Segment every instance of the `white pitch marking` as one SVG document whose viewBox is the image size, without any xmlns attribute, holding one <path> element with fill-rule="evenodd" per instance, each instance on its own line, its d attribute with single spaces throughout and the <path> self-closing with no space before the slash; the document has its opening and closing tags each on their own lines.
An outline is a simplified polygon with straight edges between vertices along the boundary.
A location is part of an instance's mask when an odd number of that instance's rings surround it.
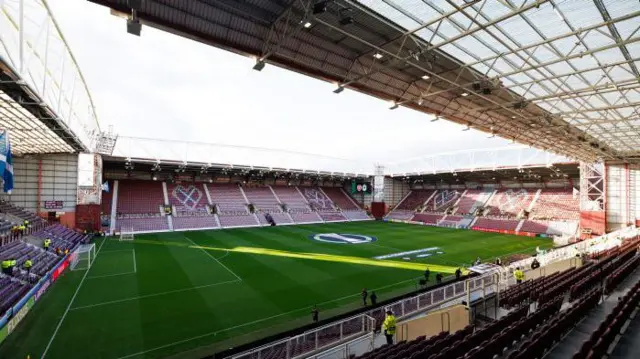
<svg viewBox="0 0 640 359">
<path fill-rule="evenodd" d="M 131 354 L 118 358 L 119 359 L 124 359 L 146 354 L 147 353 L 195 340 L 220 333 L 254 324 L 262 322 L 279 317 L 306 310 L 309 310 L 313 306 L 308 306 L 287 312 L 241 324 L 216 331 L 210 332 L 197 336 L 174 342 L 161 346 Z M 331 303 L 345 299 L 360 296 L 360 292 L 356 294 L 350 295 L 335 299 L 319 303 L 316 305 L 322 305 Z M 376 290 L 385 289 L 400 284 L 412 281 L 423 277 L 417 277 L 415 278 L 409 279 L 385 286 L 374 289 Z"/>
<path fill-rule="evenodd" d="M 83 277 L 77 288 L 66 309 L 56 328 L 47 345 L 40 359 L 44 359 L 59 330 L 67 315 L 70 310 L 71 306 L 73 303 L 89 272 L 91 268 L 88 268 Z M 101 245 L 96 254 L 96 259 L 106 241 L 107 240 L 103 240 Z"/>
<path fill-rule="evenodd" d="M 133 259 L 134 273 L 137 273 L 137 269 L 136 258 L 135 249 L 132 249 L 133 253 Z"/>
<path fill-rule="evenodd" d="M 199 245 L 191 240 L 189 237 L 185 236 L 186 239 L 199 249 L 201 250 L 207 255 L 223 267 L 237 278 L 237 280 L 242 281 L 242 278 L 217 259 Z"/>
<path fill-rule="evenodd" d="M 175 290 L 156 293 L 134 297 L 110 301 L 103 302 L 89 305 L 76 307 L 69 309 L 72 311 L 91 308 L 101 306 L 112 304 L 120 303 L 130 301 L 152 297 L 170 294 L 188 291 L 210 287 L 219 285 L 240 282 L 242 281 L 236 279 L 236 280 L 215 283 L 211 284 L 192 287 Z"/>
<path fill-rule="evenodd" d="M 125 275 L 136 274 L 136 272 L 128 272 L 124 273 L 119 273 L 106 275 L 96 276 L 87 277 L 87 279 L 97 279 L 110 277 L 119 276 Z"/>
</svg>

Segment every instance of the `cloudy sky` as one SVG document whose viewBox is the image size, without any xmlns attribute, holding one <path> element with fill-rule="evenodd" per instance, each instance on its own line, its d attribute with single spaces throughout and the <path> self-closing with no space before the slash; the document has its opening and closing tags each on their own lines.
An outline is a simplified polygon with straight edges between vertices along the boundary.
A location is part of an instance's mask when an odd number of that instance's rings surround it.
<svg viewBox="0 0 640 359">
<path fill-rule="evenodd" d="M 268 65 L 261 73 L 251 69 L 254 60 L 147 27 L 143 27 L 141 38 L 127 34 L 125 20 L 112 16 L 107 8 L 82 0 L 48 0 L 49 4 L 83 71 L 95 101 L 102 126 L 112 125 L 120 135 L 262 147 L 321 154 L 373 163 L 387 163 L 405 158 L 457 150 L 507 146 L 507 141 L 498 138 L 488 139 L 484 133 L 461 130 L 462 126 L 442 121 L 432 123 L 427 115 L 403 108 L 391 111 L 387 102 L 348 90 L 339 95 L 332 93 L 334 85 Z"/>
</svg>

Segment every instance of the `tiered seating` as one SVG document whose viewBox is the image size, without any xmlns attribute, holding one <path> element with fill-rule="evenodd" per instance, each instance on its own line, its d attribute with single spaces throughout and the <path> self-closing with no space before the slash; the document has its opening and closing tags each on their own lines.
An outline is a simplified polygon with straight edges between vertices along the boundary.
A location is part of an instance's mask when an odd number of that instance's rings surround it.
<svg viewBox="0 0 640 359">
<path fill-rule="evenodd" d="M 544 276 L 537 278 L 534 280 L 529 280 L 509 288 L 505 291 L 501 293 L 500 300 L 500 306 L 506 308 L 516 307 L 528 302 L 532 294 L 539 291 L 543 288 L 545 283 L 549 283 L 554 281 L 564 272 L 556 272 L 548 276 Z"/>
<path fill-rule="evenodd" d="M 459 223 L 465 219 L 463 216 L 452 215 L 448 215 L 442 220 L 438 223 L 442 226 L 457 226 L 461 224 Z"/>
<path fill-rule="evenodd" d="M 273 212 L 275 213 L 271 213 L 271 216 L 276 223 L 277 224 L 288 224 L 293 223 L 287 213 L 279 212 Z"/>
<path fill-rule="evenodd" d="M 401 220 L 405 221 L 410 219 L 416 214 L 414 211 L 410 210 L 395 209 L 389 213 L 386 217 L 386 218 L 390 219 Z"/>
<path fill-rule="evenodd" d="M 487 216 L 516 217 L 524 210 L 527 210 L 534 197 L 537 190 L 533 189 L 528 190 L 526 189 L 501 189 L 494 195 L 486 206 L 489 210 L 484 214 Z"/>
<path fill-rule="evenodd" d="M 394 212 L 399 210 L 402 211 L 406 211 L 415 212 L 418 207 L 423 205 L 431 196 L 434 192 L 434 190 L 412 190 L 408 196 L 398 205 Z"/>
<path fill-rule="evenodd" d="M 518 220 L 502 220 L 486 218 L 481 217 L 476 220 L 474 226 L 483 229 L 493 230 L 500 231 L 515 231 L 520 221 Z"/>
<path fill-rule="evenodd" d="M 550 230 L 547 223 L 541 221 L 525 220 L 520 230 L 523 232 L 537 233 L 539 234 L 548 233 Z"/>
<path fill-rule="evenodd" d="M 22 270 L 22 266 L 27 259 L 31 259 L 33 263 L 31 274 L 31 276 L 37 278 L 47 273 L 56 263 L 60 258 L 52 252 L 47 253 L 41 248 L 39 248 L 21 241 L 17 241 L 6 246 L 0 247 L 0 261 L 5 260 L 12 259 L 16 260 L 17 264 L 14 270 L 13 276 L 22 279 L 26 281 L 35 282 L 33 278 L 29 279 L 27 275 L 26 271 Z"/>
<path fill-rule="evenodd" d="M 354 204 L 354 202 L 349 198 L 347 196 L 340 188 L 332 187 L 323 187 L 324 192 L 330 199 L 334 205 L 338 207 L 344 211 L 349 210 L 359 210 L 360 208 Z"/>
<path fill-rule="evenodd" d="M 162 184 L 161 182 L 147 181 L 123 180 L 119 182 L 117 210 L 119 215 L 124 214 L 160 214 L 160 208 L 164 203 Z"/>
<path fill-rule="evenodd" d="M 427 224 L 435 225 L 443 218 L 442 214 L 418 213 L 413 216 L 412 221 L 421 222 Z"/>
<path fill-rule="evenodd" d="M 608 349 L 627 321 L 630 317 L 632 313 L 640 305 L 640 282 L 638 282 L 625 296 L 621 298 L 616 306 L 613 310 L 601 323 L 597 330 L 593 332 L 588 340 L 584 342 L 579 352 L 574 355 L 573 359 L 592 358 L 600 358 L 604 357 Z"/>
<path fill-rule="evenodd" d="M 7 213 L 19 218 L 23 220 L 28 220 L 32 225 L 45 221 L 33 213 L 20 208 L 9 202 L 4 200 L 0 200 L 0 213 Z"/>
<path fill-rule="evenodd" d="M 200 216 L 175 216 L 172 218 L 173 226 L 174 230 L 193 229 L 216 228 L 219 227 L 213 215 L 202 215 Z"/>
<path fill-rule="evenodd" d="M 5 312 L 15 304 L 23 296 L 28 292 L 31 287 L 30 285 L 21 283 L 20 281 L 4 276 L 0 276 L 0 315 L 4 315 Z"/>
<path fill-rule="evenodd" d="M 256 209 L 261 210 L 264 212 L 282 212 L 280 205 L 277 200 L 273 193 L 269 187 L 247 187 L 246 185 L 243 189 L 246 196 L 250 203 L 254 205 Z"/>
<path fill-rule="evenodd" d="M 316 188 L 299 188 L 309 203 L 312 209 L 316 210 L 320 216 L 324 221 L 342 221 L 347 220 L 341 212 L 337 211 L 335 206 L 329 197 L 324 194 L 320 189 Z"/>
<path fill-rule="evenodd" d="M 169 230 L 167 218 L 159 215 L 155 216 L 141 217 L 122 217 L 117 220 L 117 224 L 120 230 L 131 230 L 135 232 L 142 232 L 165 231 Z"/>
<path fill-rule="evenodd" d="M 347 219 L 352 220 L 366 220 L 370 219 L 366 212 L 360 209 L 356 209 L 358 210 L 346 210 L 342 211 L 342 213 Z"/>
<path fill-rule="evenodd" d="M 316 212 L 290 212 L 290 214 L 293 219 L 295 223 L 309 223 L 318 222 L 322 220 Z"/>
<path fill-rule="evenodd" d="M 209 214 L 207 207 L 208 201 L 203 185 L 204 184 L 180 184 L 168 183 L 167 188 L 169 204 L 175 207 L 177 216 L 186 215 L 191 215 L 195 213 L 200 214 Z"/>
<path fill-rule="evenodd" d="M 250 213 L 245 199 L 238 185 L 208 185 L 210 195 L 214 203 L 218 209 L 218 216 L 221 226 L 226 227 L 255 226 L 259 224 L 254 215 Z"/>
<path fill-rule="evenodd" d="M 312 212 L 304 199 L 295 187 L 286 187 L 276 186 L 271 188 L 273 188 L 281 202 L 286 205 L 289 212 L 295 223 L 305 223 L 320 222 L 322 220 L 316 212 Z"/>
<path fill-rule="evenodd" d="M 531 212 L 530 217 L 538 219 L 555 219 L 578 220 L 580 215 L 579 208 L 579 198 L 573 195 L 573 189 L 543 189 L 540 194 Z"/>
<path fill-rule="evenodd" d="M 249 214 L 246 201 L 238 185 L 221 185 L 217 184 L 215 185 L 208 185 L 207 184 L 212 201 L 218 208 L 218 214 L 223 215 L 238 215 Z"/>
<path fill-rule="evenodd" d="M 425 204 L 425 211 L 430 212 L 444 212 L 448 207 L 452 206 L 462 193 L 455 190 L 440 190 Z"/>
<path fill-rule="evenodd" d="M 458 214 L 464 215 L 473 213 L 478 207 L 483 205 L 486 201 L 491 192 L 486 190 L 481 189 L 479 190 L 467 190 L 462 197 L 458 203 L 458 208 L 456 212 Z"/>
<path fill-rule="evenodd" d="M 531 338 L 521 343 L 517 350 L 513 351 L 508 357 L 510 359 L 529 359 L 542 358 L 564 334 L 570 330 L 585 316 L 594 308 L 598 305 L 601 294 L 597 289 L 594 289 L 574 304 L 567 310 L 557 315 L 553 316 L 539 325 L 527 338 Z M 562 299 L 556 302 L 562 303 Z"/>
<path fill-rule="evenodd" d="M 88 242 L 90 238 L 90 235 L 85 235 L 77 232 L 59 224 L 55 224 L 47 227 L 37 232 L 32 235 L 43 240 L 48 238 L 52 240 L 51 247 L 53 249 L 59 248 L 63 250 L 65 249 L 74 250 L 79 244 L 83 244 Z"/>
<path fill-rule="evenodd" d="M 160 208 L 164 203 L 164 199 L 162 183 L 153 181 L 145 181 L 123 180 L 119 182 L 117 206 L 117 220 L 116 224 L 117 230 L 122 230 L 145 231 L 155 231 L 168 230 L 167 218 L 161 216 Z"/>
</svg>

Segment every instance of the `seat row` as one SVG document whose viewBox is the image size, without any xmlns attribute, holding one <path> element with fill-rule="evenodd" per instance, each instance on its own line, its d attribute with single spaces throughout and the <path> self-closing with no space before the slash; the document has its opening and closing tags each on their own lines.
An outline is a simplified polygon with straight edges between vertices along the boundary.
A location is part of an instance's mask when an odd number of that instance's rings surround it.
<svg viewBox="0 0 640 359">
<path fill-rule="evenodd" d="M 510 353 L 507 358 L 510 359 L 533 359 L 542 358 L 549 350 L 553 348 L 554 344 L 560 341 L 568 331 L 594 308 L 597 306 L 600 300 L 601 293 L 595 288 L 577 301 L 572 307 L 567 310 L 562 312 L 558 312 L 547 320 L 535 330 L 532 334 L 526 337 L 531 338 L 521 343 L 518 348 Z"/>
<path fill-rule="evenodd" d="M 618 303 L 611 313 L 603 320 L 597 330 L 593 332 L 589 339 L 584 342 L 580 350 L 574 355 L 573 359 L 590 358 L 599 358 L 603 357 L 607 350 L 621 330 L 626 321 L 629 319 L 632 313 L 640 305 L 640 282 L 638 282 L 624 297 L 620 298 Z"/>
<path fill-rule="evenodd" d="M 539 292 L 544 285 L 553 281 L 564 272 L 556 272 L 546 276 L 539 277 L 533 280 L 528 280 L 520 284 L 511 287 L 501 294 L 500 301 L 500 307 L 509 308 L 521 305 L 523 303 L 528 302 L 533 292 Z"/>
</svg>

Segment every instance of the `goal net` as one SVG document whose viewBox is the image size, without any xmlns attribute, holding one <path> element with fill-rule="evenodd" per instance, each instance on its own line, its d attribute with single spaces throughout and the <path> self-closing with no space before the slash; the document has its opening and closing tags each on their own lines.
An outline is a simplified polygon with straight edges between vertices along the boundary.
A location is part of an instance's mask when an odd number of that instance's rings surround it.
<svg viewBox="0 0 640 359">
<path fill-rule="evenodd" d="M 94 260 L 96 255 L 95 244 L 87 244 L 81 245 L 72 252 L 70 256 L 70 270 L 84 270 L 90 268 Z"/>
<path fill-rule="evenodd" d="M 122 227 L 120 233 L 120 239 L 121 241 L 126 240 L 133 240 L 134 238 L 134 229 L 131 227 Z"/>
</svg>

